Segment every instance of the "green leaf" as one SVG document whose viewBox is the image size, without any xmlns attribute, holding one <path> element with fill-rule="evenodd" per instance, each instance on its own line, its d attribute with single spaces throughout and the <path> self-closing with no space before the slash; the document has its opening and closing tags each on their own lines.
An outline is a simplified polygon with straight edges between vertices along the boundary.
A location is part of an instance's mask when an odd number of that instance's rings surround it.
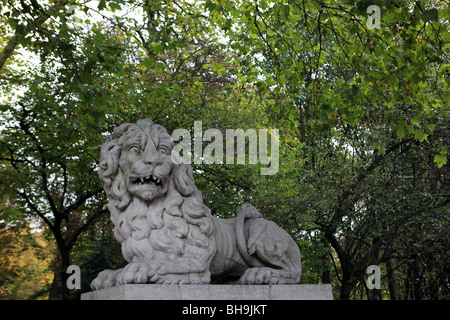
<svg viewBox="0 0 450 320">
<path fill-rule="evenodd" d="M 106 6 L 106 2 L 105 0 L 101 0 L 98 5 L 98 10 L 103 10 Z"/>
<path fill-rule="evenodd" d="M 398 137 L 401 138 L 405 137 L 406 132 L 405 131 L 405 123 L 403 119 L 402 119 L 398 122 L 396 132 Z"/>
<path fill-rule="evenodd" d="M 428 133 L 432 134 L 433 133 L 435 128 L 435 124 L 425 124 L 424 127 Z"/>
<path fill-rule="evenodd" d="M 439 155 L 435 155 L 434 160 L 434 161 L 438 166 L 440 168 L 445 164 L 447 164 L 447 157 L 444 155 L 437 154 Z"/>
<path fill-rule="evenodd" d="M 164 53 L 164 51 L 166 47 L 164 43 L 161 43 L 157 45 L 154 50 L 155 50 L 155 53 L 159 54 Z"/>
<path fill-rule="evenodd" d="M 438 13 L 437 9 L 433 8 L 426 11 L 421 14 L 421 18 L 424 22 L 431 21 L 438 21 Z"/>
<path fill-rule="evenodd" d="M 384 146 L 377 142 L 374 142 L 373 141 L 372 146 L 374 150 L 378 150 L 382 155 L 386 154 L 386 152 Z"/>
<path fill-rule="evenodd" d="M 172 85 L 172 87 L 176 92 L 180 92 L 181 91 L 181 87 L 175 83 L 175 84 Z"/>
<path fill-rule="evenodd" d="M 289 17 L 290 7 L 289 5 L 282 5 L 281 8 L 281 13 L 283 18 L 287 19 Z"/>
<path fill-rule="evenodd" d="M 261 0 L 259 3 L 259 7 L 264 10 L 267 8 L 267 2 L 265 0 Z"/>
<path fill-rule="evenodd" d="M 117 10 L 120 10 L 121 8 L 121 6 L 117 3 L 112 1 L 108 3 L 111 11 L 113 12 Z"/>
<path fill-rule="evenodd" d="M 428 135 L 420 130 L 415 130 L 414 134 L 414 138 L 420 141 L 421 142 L 425 141 L 426 140 L 427 140 Z"/>
</svg>

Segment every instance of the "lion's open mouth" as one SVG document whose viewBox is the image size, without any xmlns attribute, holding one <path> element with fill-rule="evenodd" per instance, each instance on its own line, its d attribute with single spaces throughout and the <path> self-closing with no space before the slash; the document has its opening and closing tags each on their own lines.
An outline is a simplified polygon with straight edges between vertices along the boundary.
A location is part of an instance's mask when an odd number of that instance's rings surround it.
<svg viewBox="0 0 450 320">
<path fill-rule="evenodd" d="M 162 182 L 161 179 L 156 177 L 152 175 L 147 175 L 149 176 L 137 177 L 130 177 L 130 180 L 133 185 L 149 185 L 162 186 Z"/>
</svg>

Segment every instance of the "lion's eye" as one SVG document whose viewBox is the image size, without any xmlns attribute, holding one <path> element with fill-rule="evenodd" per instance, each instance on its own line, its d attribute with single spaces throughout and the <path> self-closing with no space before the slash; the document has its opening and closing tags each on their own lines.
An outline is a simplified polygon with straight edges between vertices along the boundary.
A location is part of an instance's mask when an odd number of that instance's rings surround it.
<svg viewBox="0 0 450 320">
<path fill-rule="evenodd" d="M 167 154 L 167 149 L 164 147 L 162 147 L 158 149 L 160 153 L 161 152 L 163 154 Z"/>
<path fill-rule="evenodd" d="M 131 146 L 129 149 L 129 151 L 136 152 L 136 153 L 140 153 L 140 149 L 136 146 Z"/>
</svg>

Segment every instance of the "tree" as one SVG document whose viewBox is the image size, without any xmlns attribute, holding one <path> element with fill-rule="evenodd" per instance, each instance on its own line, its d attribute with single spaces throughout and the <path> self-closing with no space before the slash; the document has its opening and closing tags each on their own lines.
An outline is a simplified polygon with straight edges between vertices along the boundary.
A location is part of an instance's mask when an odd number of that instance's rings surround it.
<svg viewBox="0 0 450 320">
<path fill-rule="evenodd" d="M 410 190 L 408 180 L 401 178 L 401 187 L 392 175 L 386 182 L 386 172 L 391 169 L 390 163 L 398 157 L 426 150 L 439 169 L 430 167 L 430 162 L 413 162 L 428 174 L 437 169 L 441 175 L 432 177 L 439 187 L 444 181 L 447 148 L 443 138 L 434 130 L 446 130 L 448 119 L 448 92 L 446 82 L 448 78 L 448 56 L 444 49 L 448 22 L 445 5 L 438 1 L 426 6 L 418 1 L 377 1 L 382 17 L 380 30 L 370 29 L 365 22 L 366 9 L 372 2 L 309 1 L 286 3 L 268 1 L 244 2 L 207 1 L 205 5 L 212 17 L 228 35 L 233 46 L 243 56 L 248 57 L 246 75 L 266 98 L 268 118 L 277 126 L 284 127 L 285 156 L 283 179 L 263 183 L 261 200 L 275 211 L 281 209 L 286 222 L 301 235 L 303 230 L 319 232 L 325 245 L 330 245 L 335 255 L 331 255 L 339 282 L 341 299 L 349 299 L 355 287 L 364 278 L 366 266 L 383 261 L 399 248 L 390 248 L 388 239 L 393 240 L 405 231 L 401 224 L 406 219 L 422 219 L 426 211 L 428 219 L 448 207 L 448 193 L 445 189 L 421 199 L 419 207 L 414 207 L 412 198 L 400 216 L 392 216 L 397 199 L 404 197 L 400 190 Z M 383 193 L 389 184 L 398 186 L 388 199 Z M 448 231 L 448 225 L 432 224 L 436 230 Z M 438 137 L 440 142 L 429 148 L 422 146 Z M 372 206 L 377 196 L 385 201 Z M 419 180 L 418 172 L 414 170 L 412 177 Z M 408 163 L 404 163 L 401 170 L 408 170 Z M 277 196 L 266 196 L 277 190 Z"/>
<path fill-rule="evenodd" d="M 120 4 L 101 1 L 96 8 L 82 6 L 84 11 L 96 16 L 97 22 L 83 21 L 85 28 L 71 28 L 64 14 L 56 10 L 55 18 L 46 24 L 28 19 L 29 12 L 24 3 L 20 11 L 8 3 L 14 13 L 14 25 L 21 38 L 20 46 L 39 56 L 40 63 L 36 65 L 11 55 L 9 64 L 3 66 L 1 87 L 4 98 L 0 107 L 1 116 L 0 171 L 3 191 L 9 194 L 17 203 L 18 219 L 31 217 L 41 222 L 40 226 L 49 231 L 58 250 L 54 267 L 55 274 L 49 299 L 68 298 L 69 293 L 65 285 L 67 267 L 74 262 L 73 257 L 79 261 L 83 259 L 75 248 L 80 239 L 86 240 L 91 227 L 100 228 L 107 213 L 105 198 L 96 173 L 100 146 L 118 123 L 134 121 L 145 116 L 164 124 L 167 118 L 174 119 L 169 130 L 179 127 L 192 127 L 192 119 L 202 118 L 221 126 L 230 124 L 228 119 L 214 116 L 235 94 L 232 88 L 226 88 L 231 82 L 229 76 L 224 77 L 224 66 L 230 68 L 235 58 L 224 53 L 219 44 L 208 44 L 206 39 L 207 24 L 200 26 L 193 22 L 200 17 L 199 8 L 186 3 L 181 6 L 177 3 L 130 3 L 128 8 L 144 11 L 144 22 L 131 18 L 110 18 L 105 14 L 120 10 Z M 109 237 L 92 238 L 93 264 L 99 259 L 109 263 L 116 259 L 107 259 L 103 251 L 94 248 L 109 242 Z M 12 82 L 22 90 L 19 97 L 13 99 Z M 22 34 L 20 24 L 26 24 L 30 30 Z M 14 74 L 20 64 L 25 69 L 24 73 Z M 211 109 L 212 97 L 216 99 Z"/>
</svg>

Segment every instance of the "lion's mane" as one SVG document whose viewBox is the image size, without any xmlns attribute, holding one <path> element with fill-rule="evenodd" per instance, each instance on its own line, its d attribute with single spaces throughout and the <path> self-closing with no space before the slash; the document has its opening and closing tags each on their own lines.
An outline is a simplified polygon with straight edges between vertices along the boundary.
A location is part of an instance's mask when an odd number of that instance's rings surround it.
<svg viewBox="0 0 450 320">
<path fill-rule="evenodd" d="M 163 140 L 173 146 L 173 142 L 164 127 L 154 124 L 150 119 L 139 120 L 136 124 L 126 123 L 117 127 L 101 149 L 99 176 L 109 200 L 108 207 L 111 214 L 111 219 L 115 226 L 114 233 L 117 240 L 122 246 L 122 253 L 127 262 L 166 261 L 185 261 L 186 257 L 192 258 L 198 262 L 198 268 L 207 269 L 215 251 L 215 244 L 212 236 L 213 226 L 210 209 L 204 205 L 202 197 L 195 185 L 191 166 L 184 164 L 173 164 L 169 177 L 167 190 L 165 194 L 149 203 L 129 193 L 119 163 L 125 138 L 131 135 L 143 135 L 148 134 L 154 141 Z"/>
</svg>

